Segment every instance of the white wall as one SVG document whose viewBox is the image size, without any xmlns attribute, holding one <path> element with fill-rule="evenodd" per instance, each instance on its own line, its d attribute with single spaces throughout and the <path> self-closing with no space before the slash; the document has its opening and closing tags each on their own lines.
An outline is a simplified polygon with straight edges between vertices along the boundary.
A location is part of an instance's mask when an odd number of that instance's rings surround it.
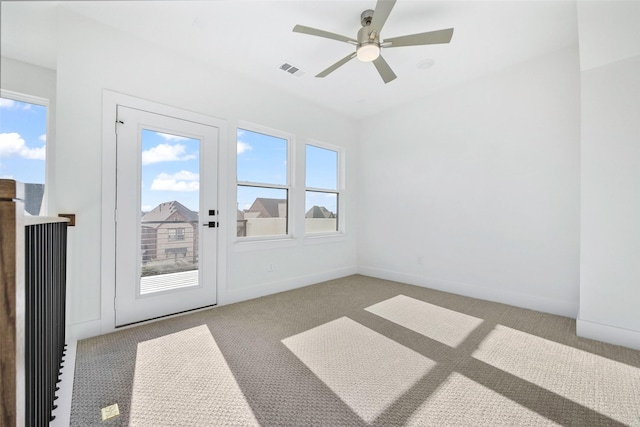
<svg viewBox="0 0 640 427">
<path fill-rule="evenodd" d="M 439 93 L 419 102 L 378 115 L 363 122 L 358 151 L 359 179 L 358 264 L 362 273 L 575 317 L 578 305 L 579 263 L 579 70 L 577 46 L 512 67 L 482 79 Z"/>
<path fill-rule="evenodd" d="M 579 335 L 640 349 L 640 25 L 640 2 L 578 2 L 578 9 L 582 78 L 581 121 L 581 262 L 580 313 L 577 325 Z"/>
<path fill-rule="evenodd" d="M 326 245 L 306 245 L 299 232 L 289 246 L 267 249 L 259 245 L 239 247 L 234 243 L 236 228 L 235 175 L 235 128 L 239 119 L 296 134 L 297 154 L 304 153 L 305 138 L 311 138 L 346 148 L 348 189 L 345 193 L 347 224 L 355 221 L 355 163 L 350 163 L 356 154 L 356 124 L 336 114 L 223 70 L 210 68 L 81 17 L 60 8 L 60 42 L 57 68 L 58 114 L 57 205 L 61 211 L 77 213 L 77 226 L 70 235 L 68 287 L 71 307 L 69 321 L 77 327 L 79 337 L 94 334 L 101 320 L 101 306 L 109 305 L 108 301 L 101 301 L 101 257 L 112 257 L 109 253 L 101 253 L 101 224 L 113 220 L 101 217 L 101 175 L 113 176 L 114 170 L 102 170 L 102 96 L 105 89 L 223 119 L 228 123 L 227 145 L 221 149 L 219 202 L 221 212 L 227 212 L 221 231 L 229 242 L 218 269 L 226 274 L 219 283 L 218 301 L 222 304 L 313 283 L 319 280 L 356 272 L 355 229 Z M 298 231 L 304 226 L 304 159 L 298 155 L 295 162 L 296 178 L 300 184 L 293 202 L 299 213 Z M 268 263 L 275 266 L 274 272 L 267 272 Z"/>
</svg>

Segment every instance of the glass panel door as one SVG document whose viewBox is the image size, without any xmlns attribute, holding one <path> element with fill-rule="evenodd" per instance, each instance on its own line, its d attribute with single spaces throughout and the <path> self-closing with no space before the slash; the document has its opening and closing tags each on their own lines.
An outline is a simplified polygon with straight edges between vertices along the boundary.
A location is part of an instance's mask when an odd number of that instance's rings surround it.
<svg viewBox="0 0 640 427">
<path fill-rule="evenodd" d="M 118 105 L 117 144 L 116 295 L 116 325 L 120 326 L 206 306 L 216 304 L 217 188 L 217 160 L 218 128 L 213 126 Z"/>
</svg>

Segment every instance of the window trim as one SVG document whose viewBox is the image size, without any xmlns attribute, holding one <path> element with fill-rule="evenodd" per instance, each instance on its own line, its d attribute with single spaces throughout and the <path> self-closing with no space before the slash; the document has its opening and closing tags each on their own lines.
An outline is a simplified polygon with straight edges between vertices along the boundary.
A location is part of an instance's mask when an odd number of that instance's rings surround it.
<svg viewBox="0 0 640 427">
<path fill-rule="evenodd" d="M 49 200 L 52 193 L 54 170 L 54 161 L 53 157 L 54 153 L 55 138 L 51 132 L 52 119 L 50 99 L 42 97 L 0 88 L 0 98 L 9 99 L 15 101 L 28 103 L 45 107 L 46 108 L 45 127 L 46 142 L 45 145 L 45 171 L 44 175 L 45 179 L 45 183 L 43 198 L 40 213 L 41 216 L 46 216 L 51 214 Z"/>
<path fill-rule="evenodd" d="M 245 250 L 251 248 L 255 248 L 259 245 L 261 249 L 274 247 L 287 246 L 294 240 L 296 235 L 294 202 L 295 196 L 294 186 L 295 162 L 295 135 L 292 133 L 245 121 L 237 121 L 235 143 L 236 145 L 238 140 L 237 134 L 239 130 L 243 130 L 261 134 L 272 137 L 282 139 L 287 141 L 286 172 L 286 179 L 285 184 L 273 184 L 249 181 L 239 181 L 237 168 L 238 164 L 237 150 L 235 163 L 236 171 L 235 196 L 236 206 L 238 202 L 238 187 L 242 186 L 249 187 L 274 189 L 285 190 L 287 193 L 287 203 L 286 234 L 279 235 L 257 236 L 237 236 L 237 230 L 234 236 L 237 249 Z M 245 249 L 240 249 L 240 246 L 245 246 Z"/>
<path fill-rule="evenodd" d="M 304 182 L 305 207 L 303 216 L 306 212 L 306 191 L 328 193 L 337 195 L 337 230 L 329 232 L 316 232 L 308 233 L 305 226 L 304 232 L 305 240 L 305 244 L 314 243 L 325 243 L 326 239 L 337 240 L 342 240 L 341 237 L 345 235 L 345 206 L 344 208 L 345 171 L 344 167 L 345 163 L 344 158 L 345 152 L 344 148 L 317 140 L 307 138 L 305 142 L 304 149 L 305 156 L 304 163 L 305 167 Z M 318 148 L 333 151 L 337 153 L 336 178 L 336 189 L 309 187 L 306 186 L 307 182 L 306 154 L 308 145 Z"/>
<path fill-rule="evenodd" d="M 185 239 L 185 228 L 183 227 L 179 227 L 175 228 L 167 228 L 168 232 L 167 236 L 169 242 L 175 242 L 184 241 Z"/>
</svg>

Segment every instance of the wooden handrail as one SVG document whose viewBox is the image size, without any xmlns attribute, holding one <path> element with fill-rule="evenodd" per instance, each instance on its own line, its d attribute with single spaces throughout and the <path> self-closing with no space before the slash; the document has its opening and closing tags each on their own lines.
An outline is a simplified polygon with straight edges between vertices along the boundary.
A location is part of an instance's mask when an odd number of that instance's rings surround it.
<svg viewBox="0 0 640 427">
<path fill-rule="evenodd" d="M 0 180 L 0 335 L 2 339 L 0 350 L 0 412 L 0 423 L 4 426 L 23 426 L 25 422 L 25 349 L 24 345 L 25 331 L 25 301 L 24 268 L 20 268 L 24 263 L 24 185 L 13 180 Z"/>
<path fill-rule="evenodd" d="M 68 222 L 68 218 L 25 216 L 24 205 L 24 185 L 14 180 L 1 179 L 0 184 L 0 335 L 2 342 L 0 349 L 0 425 L 9 427 L 24 426 L 29 418 L 27 412 L 28 367 L 26 358 L 28 346 L 26 342 L 27 330 L 27 323 L 25 318 L 27 313 L 28 285 L 25 280 L 25 266 L 26 258 L 25 235 L 26 227 L 31 230 L 33 225 Z"/>
</svg>

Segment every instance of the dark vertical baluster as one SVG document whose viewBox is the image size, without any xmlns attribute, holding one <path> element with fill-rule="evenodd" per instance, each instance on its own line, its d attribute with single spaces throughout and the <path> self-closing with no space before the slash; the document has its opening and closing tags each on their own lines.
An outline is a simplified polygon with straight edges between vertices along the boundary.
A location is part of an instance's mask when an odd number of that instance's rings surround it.
<svg viewBox="0 0 640 427">
<path fill-rule="evenodd" d="M 34 262 L 35 277 L 32 285 L 34 290 L 35 311 L 34 332 L 36 338 L 34 344 L 35 367 L 34 371 L 35 381 L 34 393 L 35 417 L 35 421 L 34 425 L 41 426 L 41 395 L 42 391 L 41 376 L 41 366 L 40 362 L 42 350 L 41 341 L 41 314 L 42 310 L 40 282 L 41 280 L 41 267 L 38 261 L 39 256 L 40 234 L 40 227 L 34 226 Z"/>
<path fill-rule="evenodd" d="M 26 339 L 25 344 L 26 390 L 26 426 L 47 426 L 53 418 L 52 411 L 55 407 L 56 390 L 65 349 L 66 285 L 66 255 L 67 231 L 65 223 L 55 223 L 27 226 L 25 230 L 25 287 L 26 305 L 25 317 Z"/>
<path fill-rule="evenodd" d="M 46 224 L 43 226 L 44 236 L 44 246 L 45 250 L 44 257 L 45 269 L 46 273 L 43 284 L 44 289 L 45 307 L 45 320 L 43 325 L 45 340 L 45 352 L 43 356 L 45 375 L 44 379 L 45 383 L 46 397 L 44 418 L 48 423 L 52 408 L 52 391 L 51 376 L 52 368 L 51 364 L 52 354 L 52 338 L 50 332 L 52 306 L 51 297 L 51 291 L 53 276 L 51 257 L 51 242 L 50 229 L 51 224 Z"/>
<path fill-rule="evenodd" d="M 38 355 L 39 386 L 38 395 L 39 399 L 38 414 L 39 412 L 38 426 L 45 426 L 45 407 L 47 398 L 46 387 L 46 367 L 45 362 L 46 342 L 45 331 L 46 307 L 45 288 L 46 266 L 43 261 L 44 249 L 44 228 L 38 225 L 38 245 L 39 259 L 37 263 L 39 268 L 38 287 L 38 291 L 39 309 L 38 314 L 39 318 L 38 323 L 39 350 Z"/>
<path fill-rule="evenodd" d="M 60 350 L 60 339 L 58 327 L 59 317 L 59 296 L 60 274 L 59 255 L 60 249 L 58 244 L 60 239 L 59 224 L 53 224 L 52 231 L 52 241 L 53 249 L 52 253 L 53 259 L 52 263 L 55 273 L 55 282 L 52 290 L 53 300 L 53 321 L 51 326 L 51 330 L 54 345 L 53 358 L 54 371 L 52 376 L 53 380 L 53 389 L 54 399 L 58 399 L 58 389 L 57 382 L 62 364 L 62 360 Z M 57 408 L 57 403 L 54 403 L 53 409 Z"/>
<path fill-rule="evenodd" d="M 41 344 L 41 333 L 40 329 L 41 321 L 41 313 L 42 309 L 40 284 L 41 276 L 41 269 L 38 261 L 39 255 L 40 235 L 40 231 L 38 227 L 34 225 L 34 234 L 33 249 L 35 258 L 33 267 L 35 271 L 34 281 L 32 285 L 34 290 L 34 306 L 35 310 L 34 333 L 36 337 L 34 344 L 35 370 L 34 368 L 35 384 L 34 390 L 35 420 L 34 426 L 41 426 L 41 395 L 42 391 L 41 376 L 41 369 L 40 360 L 42 351 Z"/>
<path fill-rule="evenodd" d="M 27 426 L 34 425 L 33 388 L 34 347 L 33 318 L 34 313 L 33 306 L 33 291 L 31 285 L 33 281 L 33 259 L 32 255 L 33 247 L 32 227 L 26 227 L 25 232 L 25 299 L 26 297 L 25 306 L 25 390 L 26 394 L 25 399 L 25 421 Z"/>
</svg>

